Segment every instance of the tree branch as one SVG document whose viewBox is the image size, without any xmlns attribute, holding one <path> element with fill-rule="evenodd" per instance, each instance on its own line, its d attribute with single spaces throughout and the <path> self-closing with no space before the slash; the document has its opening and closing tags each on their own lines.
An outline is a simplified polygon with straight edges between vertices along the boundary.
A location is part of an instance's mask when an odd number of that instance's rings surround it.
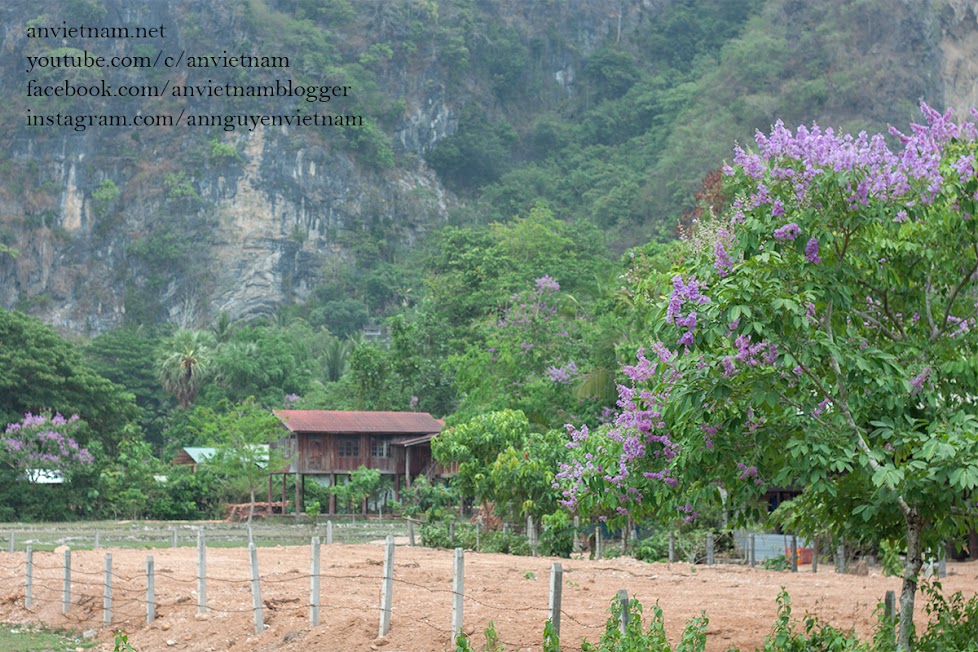
<svg viewBox="0 0 978 652">
<path fill-rule="evenodd" d="M 858 311 L 854 311 L 856 315 L 876 325 L 876 326 L 881 332 L 892 340 L 897 341 L 904 338 L 901 334 L 893 332 L 877 319 L 867 313 Z"/>
<path fill-rule="evenodd" d="M 940 333 L 946 332 L 947 324 L 949 319 L 952 306 L 958 295 L 971 278 L 978 270 L 978 243 L 973 243 L 973 249 L 976 255 L 976 260 L 975 264 L 970 270 L 966 272 L 962 279 L 954 289 L 947 303 L 944 314 L 941 326 Z M 932 337 L 933 340 L 939 333 L 935 333 Z"/>
<path fill-rule="evenodd" d="M 924 287 L 926 315 L 931 331 L 931 335 L 930 340 L 933 341 L 937 338 L 938 332 L 933 317 L 931 303 L 932 271 L 928 273 L 925 289 Z"/>
</svg>

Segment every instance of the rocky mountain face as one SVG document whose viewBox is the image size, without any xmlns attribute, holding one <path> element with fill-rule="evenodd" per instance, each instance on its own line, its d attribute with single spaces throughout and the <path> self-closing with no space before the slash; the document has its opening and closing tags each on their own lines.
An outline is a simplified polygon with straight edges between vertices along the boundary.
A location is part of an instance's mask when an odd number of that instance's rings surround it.
<svg viewBox="0 0 978 652">
<path fill-rule="evenodd" d="M 0 166 L 0 306 L 24 309 L 67 332 L 94 333 L 125 323 L 172 321 L 188 327 L 206 325 L 221 310 L 236 319 L 269 314 L 282 305 L 304 298 L 335 274 L 350 273 L 365 256 L 392 260 L 464 206 L 425 164 L 423 156 L 457 129 L 463 107 L 476 104 L 486 116 L 505 115 L 519 124 L 588 90 L 579 80 L 590 55 L 600 48 L 628 44 L 630 35 L 655 19 L 670 0 L 568 0 L 563 2 L 507 0 L 302 1 L 244 0 L 67 0 L 47 6 L 25 0 L 7 0 L 0 9 L 0 89 L 4 96 Z M 928 102 L 962 107 L 976 104 L 978 29 L 973 3 L 950 0 L 936 7 L 910 2 L 900 9 L 910 24 L 888 36 L 894 51 L 908 51 L 903 73 L 924 76 L 935 94 Z M 262 126 L 252 129 L 179 125 L 153 128 L 29 126 L 27 114 L 124 115 L 302 114 L 312 111 L 363 116 L 363 126 L 334 128 Z M 158 67 L 42 69 L 27 73 L 26 56 L 57 56 L 73 50 L 112 56 L 238 55 L 289 55 L 289 69 Z M 302 99 L 255 99 L 173 96 L 175 85 L 271 84 L 274 80 L 351 86 L 350 96 L 311 106 Z M 26 97 L 28 80 L 55 85 L 67 78 L 71 83 L 169 86 L 158 98 L 94 98 Z M 165 39 L 27 38 L 27 27 L 84 25 L 167 27 Z M 935 35 L 926 53 L 899 44 L 922 33 Z M 779 2 L 786 16 L 805 9 L 793 2 Z M 517 42 L 526 58 L 508 60 Z"/>
</svg>

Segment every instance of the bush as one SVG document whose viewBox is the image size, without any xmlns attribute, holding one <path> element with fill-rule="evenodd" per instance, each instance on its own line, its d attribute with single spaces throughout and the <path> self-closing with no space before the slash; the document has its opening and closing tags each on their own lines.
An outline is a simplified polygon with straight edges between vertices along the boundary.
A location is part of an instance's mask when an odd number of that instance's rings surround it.
<svg viewBox="0 0 978 652">
<path fill-rule="evenodd" d="M 946 599 L 941 593 L 942 585 L 937 581 L 921 583 L 921 593 L 927 598 L 926 611 L 930 618 L 930 625 L 925 633 L 919 637 L 912 649 L 922 652 L 969 652 L 976 649 L 978 638 L 978 595 L 974 595 L 965 601 L 960 591 Z"/>
<path fill-rule="evenodd" d="M 624 607 L 619 599 L 614 598 L 611 603 L 611 615 L 607 621 L 605 631 L 597 645 L 593 645 L 584 640 L 581 647 L 582 652 L 614 652 L 630 650 L 656 652 L 672 652 L 673 648 L 667 641 L 664 626 L 663 613 L 657 602 L 652 608 L 652 617 L 647 633 L 642 630 L 642 606 L 638 600 L 632 599 Z M 686 624 L 675 652 L 704 652 L 706 644 L 706 629 L 709 621 L 704 612 L 701 616 L 693 618 Z M 620 631 L 619 624 L 624 609 L 628 609 L 628 622 L 624 634 Z"/>
<path fill-rule="evenodd" d="M 481 544 L 482 552 L 488 552 L 503 553 L 524 556 L 529 556 L 532 552 L 525 536 L 519 534 L 509 533 L 504 533 L 500 531 L 488 531 L 483 534 Z"/>
<path fill-rule="evenodd" d="M 569 558 L 573 548 L 575 529 L 573 522 L 565 511 L 558 511 L 551 514 L 545 515 L 542 520 L 544 527 L 540 536 L 540 554 L 547 556 L 556 556 Z"/>
<path fill-rule="evenodd" d="M 425 523 L 420 526 L 422 545 L 426 547 L 443 548 L 453 548 L 460 547 L 464 549 L 474 550 L 476 546 L 476 533 L 475 526 L 467 524 L 455 523 L 454 534 L 454 541 L 452 541 L 450 523 L 446 521 L 431 523 Z"/>
</svg>

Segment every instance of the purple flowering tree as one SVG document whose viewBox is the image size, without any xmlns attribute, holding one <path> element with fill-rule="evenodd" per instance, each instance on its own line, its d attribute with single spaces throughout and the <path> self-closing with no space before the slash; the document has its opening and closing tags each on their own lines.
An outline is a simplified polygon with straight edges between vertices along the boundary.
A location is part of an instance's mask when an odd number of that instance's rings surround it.
<svg viewBox="0 0 978 652">
<path fill-rule="evenodd" d="M 459 412 L 466 416 L 473 407 L 479 412 L 489 409 L 522 409 L 533 423 L 550 427 L 559 426 L 575 414 L 580 415 L 593 408 L 589 402 L 576 398 L 574 390 L 584 374 L 588 353 L 585 334 L 594 327 L 586 315 L 569 313 L 566 307 L 579 308 L 563 295 L 557 280 L 547 275 L 533 280 L 532 288 L 512 295 L 504 308 L 484 325 L 484 347 L 473 347 L 453 360 L 460 394 L 473 400 L 463 399 Z"/>
<path fill-rule="evenodd" d="M 0 438 L 0 459 L 16 470 L 30 482 L 35 483 L 40 479 L 43 472 L 56 472 L 67 477 L 76 466 L 90 464 L 95 460 L 90 452 L 79 445 L 73 436 L 80 426 L 79 417 L 74 415 L 67 419 L 60 414 L 35 414 L 27 413 L 20 421 L 8 424 Z"/>
<path fill-rule="evenodd" d="M 755 151 L 735 149 L 734 165 L 725 167 L 734 200 L 729 212 L 699 227 L 714 234 L 687 245 L 671 294 L 651 317 L 652 343 L 626 370 L 614 423 L 595 433 L 571 428 L 573 460 L 557 478 L 569 507 L 643 517 L 666 514 L 687 519 L 724 496 L 732 517 L 746 523 L 764 516 L 760 500 L 767 486 L 794 486 L 804 491 L 782 515 L 799 533 L 824 533 L 856 539 L 901 541 L 906 552 L 897 647 L 909 651 L 913 638 L 912 616 L 923 552 L 975 525 L 978 478 L 978 337 L 975 330 L 978 313 L 978 178 L 975 170 L 976 128 L 922 105 L 926 123 L 905 134 L 892 130 L 901 147 L 892 150 L 882 136 L 848 136 L 813 127 L 791 132 L 778 123 L 769 135 L 758 134 Z"/>
</svg>

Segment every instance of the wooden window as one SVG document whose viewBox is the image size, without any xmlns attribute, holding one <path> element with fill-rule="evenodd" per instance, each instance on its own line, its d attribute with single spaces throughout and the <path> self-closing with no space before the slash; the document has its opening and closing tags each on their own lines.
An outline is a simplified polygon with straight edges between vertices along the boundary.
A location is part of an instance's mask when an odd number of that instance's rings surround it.
<svg viewBox="0 0 978 652">
<path fill-rule="evenodd" d="M 350 457 L 355 458 L 359 457 L 359 437 L 339 437 L 337 440 L 337 453 L 339 457 Z"/>
<path fill-rule="evenodd" d="M 390 457 L 390 441 L 385 438 L 371 438 L 371 457 L 387 458 Z"/>
</svg>

